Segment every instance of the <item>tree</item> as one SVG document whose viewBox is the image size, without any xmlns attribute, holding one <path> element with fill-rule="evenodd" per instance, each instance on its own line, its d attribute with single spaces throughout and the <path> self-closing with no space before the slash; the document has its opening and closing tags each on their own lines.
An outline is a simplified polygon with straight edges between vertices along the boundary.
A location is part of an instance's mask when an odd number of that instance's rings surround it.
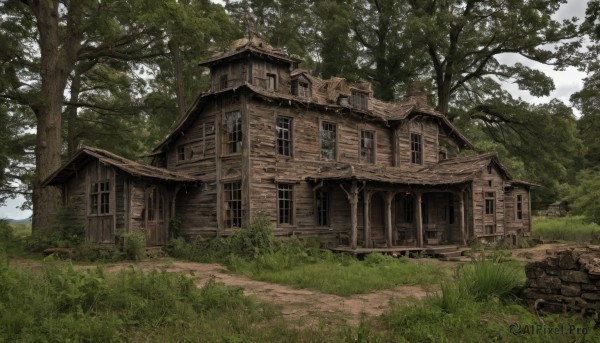
<svg viewBox="0 0 600 343">
<path fill-rule="evenodd" d="M 541 72 L 530 68 L 522 64 L 511 66 L 503 64 L 497 59 L 500 54 L 514 53 L 533 61 L 561 66 L 569 62 L 567 58 L 580 46 L 579 35 L 574 19 L 558 22 L 551 17 L 566 0 L 513 1 L 495 0 L 449 0 L 445 1 L 429 0 L 409 0 L 411 14 L 407 25 L 416 43 L 422 45 L 429 57 L 430 65 L 437 92 L 437 109 L 453 119 L 450 105 L 454 94 L 460 90 L 470 91 L 471 80 L 494 77 L 501 80 L 509 80 L 518 84 L 520 89 L 528 90 L 534 96 L 548 95 L 554 86 L 552 80 Z M 547 46 L 557 44 L 558 48 L 551 50 Z"/>
</svg>

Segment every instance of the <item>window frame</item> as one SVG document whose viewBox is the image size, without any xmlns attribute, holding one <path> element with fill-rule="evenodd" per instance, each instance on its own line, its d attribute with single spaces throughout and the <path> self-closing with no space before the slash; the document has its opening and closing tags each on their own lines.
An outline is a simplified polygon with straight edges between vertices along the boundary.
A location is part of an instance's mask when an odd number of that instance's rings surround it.
<svg viewBox="0 0 600 343">
<path fill-rule="evenodd" d="M 286 158 L 292 158 L 294 154 L 293 152 L 294 146 L 293 142 L 294 134 L 293 130 L 294 128 L 293 118 L 288 116 L 281 115 L 277 115 L 275 121 L 276 133 L 275 131 L 276 137 L 276 156 L 282 156 Z M 288 120 L 289 127 L 287 128 L 288 134 L 288 138 L 281 137 L 279 129 L 280 125 L 279 124 L 280 119 L 284 120 Z M 284 152 L 286 147 L 279 144 L 287 144 L 288 155 L 280 152 L 282 147 Z M 281 129 L 285 131 L 285 128 Z"/>
<path fill-rule="evenodd" d="M 90 184 L 89 202 L 88 209 L 88 216 L 101 216 L 112 215 L 111 206 L 111 182 L 110 178 L 106 179 L 99 180 Z"/>
<path fill-rule="evenodd" d="M 410 132 L 410 138 L 411 160 L 411 164 L 417 164 L 422 165 L 424 160 L 424 155 L 423 151 L 424 151 L 422 135 L 421 133 L 414 132 Z M 418 141 L 417 141 L 413 138 L 418 138 Z"/>
<path fill-rule="evenodd" d="M 376 155 L 377 139 L 377 135 L 375 130 L 361 129 L 359 135 L 359 163 L 370 164 L 376 164 Z M 371 139 L 371 147 L 367 148 L 363 145 L 366 138 L 365 135 L 367 133 L 372 135 L 370 139 Z M 370 151 L 370 155 L 367 155 L 367 158 L 363 158 L 363 151 Z"/>
<path fill-rule="evenodd" d="M 186 160 L 185 151 L 185 145 L 183 144 L 181 144 L 177 146 L 177 161 L 180 162 L 184 161 Z"/>
<path fill-rule="evenodd" d="M 219 90 L 222 90 L 227 88 L 228 87 L 228 83 L 229 79 L 228 78 L 228 74 L 224 73 L 226 74 L 221 74 L 219 78 Z"/>
<path fill-rule="evenodd" d="M 349 101 L 350 105 L 354 108 L 364 110 L 368 110 L 368 102 L 369 94 L 366 92 L 361 91 L 352 89 L 354 90 L 351 90 L 351 95 Z"/>
<path fill-rule="evenodd" d="M 277 223 L 278 227 L 291 227 L 295 226 L 296 218 L 295 203 L 296 203 L 295 199 L 294 184 L 292 183 L 282 183 L 276 183 L 277 219 Z M 284 211 L 287 210 L 288 218 L 289 218 L 288 222 L 282 222 L 282 211 Z M 289 194 L 289 198 L 281 198 L 281 191 L 285 192 Z M 290 205 L 286 208 L 282 208 L 282 201 L 285 201 Z M 286 187 L 290 188 L 282 189 Z"/>
<path fill-rule="evenodd" d="M 496 233 L 496 225 L 494 224 L 486 224 L 484 225 L 484 229 L 483 231 L 484 235 L 495 235 Z"/>
<path fill-rule="evenodd" d="M 515 208 L 516 212 L 515 217 L 516 220 L 523 220 L 523 196 L 522 194 L 518 194 L 516 195 L 515 204 Z"/>
<path fill-rule="evenodd" d="M 274 73 L 266 73 L 266 89 L 272 91 L 276 91 L 277 89 L 277 75 Z"/>
<path fill-rule="evenodd" d="M 224 113 L 224 122 L 223 126 L 224 128 L 223 139 L 224 151 L 223 155 L 234 155 L 242 153 L 243 145 L 243 125 L 242 114 L 241 110 L 235 110 L 233 111 L 229 111 Z M 234 115 L 235 113 L 238 117 L 232 125 L 233 127 L 233 132 L 230 131 L 229 115 Z M 231 148 L 235 146 L 235 150 Z"/>
<path fill-rule="evenodd" d="M 319 151 L 320 151 L 319 155 L 321 161 L 338 161 L 338 150 L 339 152 L 338 146 L 339 138 L 338 140 L 339 131 L 337 123 L 324 120 L 319 121 Z M 333 158 L 329 158 L 323 155 L 323 145 L 324 141 L 323 136 L 325 131 L 324 126 L 326 125 L 332 125 L 335 130 L 333 137 Z M 330 130 L 327 131 L 331 132 Z"/>
<path fill-rule="evenodd" d="M 331 196 L 329 190 L 324 190 L 321 188 L 315 192 L 315 225 L 323 227 L 331 227 Z M 319 203 L 319 199 L 324 200 L 325 207 L 323 210 L 319 205 L 324 203 L 323 202 Z"/>
<path fill-rule="evenodd" d="M 496 199 L 495 192 L 493 191 L 484 191 L 484 215 L 488 216 L 491 215 L 495 215 L 496 211 L 495 205 L 496 203 Z"/>
<path fill-rule="evenodd" d="M 231 181 L 223 184 L 223 203 L 224 207 L 223 212 L 224 218 L 223 222 L 224 228 L 228 229 L 241 228 L 243 219 L 242 187 L 241 181 Z"/>
</svg>

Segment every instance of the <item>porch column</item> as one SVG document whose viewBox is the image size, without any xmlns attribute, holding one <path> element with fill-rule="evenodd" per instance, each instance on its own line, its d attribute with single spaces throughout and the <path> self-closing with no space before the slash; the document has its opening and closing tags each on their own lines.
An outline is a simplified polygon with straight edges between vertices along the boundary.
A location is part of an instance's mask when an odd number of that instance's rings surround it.
<svg viewBox="0 0 600 343">
<path fill-rule="evenodd" d="M 460 216 L 460 228 L 463 245 L 466 245 L 465 223 L 466 222 L 465 213 L 464 192 L 461 190 L 459 194 L 459 198 Z"/>
<path fill-rule="evenodd" d="M 364 206 L 363 211 L 363 215 L 365 242 L 365 248 L 372 248 L 371 239 L 370 216 L 370 201 L 372 193 L 365 188 L 363 192 Z"/>
<path fill-rule="evenodd" d="M 392 201 L 395 194 L 394 192 L 390 191 L 389 190 L 386 194 L 385 200 L 386 210 L 385 216 L 386 224 L 386 228 L 387 244 L 388 248 L 391 248 L 393 244 L 392 239 L 393 241 L 392 228 Z"/>
<path fill-rule="evenodd" d="M 352 180 L 352 185 L 350 191 L 349 198 L 351 209 L 351 248 L 356 250 L 357 246 L 357 217 L 358 195 L 358 189 L 356 180 Z"/>
<path fill-rule="evenodd" d="M 416 211 L 416 218 L 417 240 L 417 245 L 418 247 L 422 247 L 424 246 L 423 241 L 423 233 L 422 212 L 421 208 L 422 200 L 422 194 L 419 190 L 416 194 L 416 199 L 415 203 Z"/>
</svg>

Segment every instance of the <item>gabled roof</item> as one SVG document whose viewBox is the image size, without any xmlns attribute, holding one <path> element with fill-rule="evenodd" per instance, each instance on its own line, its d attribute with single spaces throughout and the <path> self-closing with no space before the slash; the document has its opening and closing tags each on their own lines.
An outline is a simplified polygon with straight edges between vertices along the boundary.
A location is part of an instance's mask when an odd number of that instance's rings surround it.
<svg viewBox="0 0 600 343">
<path fill-rule="evenodd" d="M 224 51 L 221 51 L 214 54 L 208 59 L 198 64 L 201 66 L 210 66 L 228 58 L 247 52 L 255 55 L 267 57 L 293 64 L 301 62 L 301 60 L 294 58 L 288 56 L 282 49 L 273 47 L 258 37 L 255 36 L 250 38 L 242 38 L 235 41 Z"/>
<path fill-rule="evenodd" d="M 125 158 L 109 152 L 105 150 L 89 147 L 83 147 L 69 160 L 65 163 L 42 183 L 42 186 L 53 185 L 59 185 L 65 182 L 88 163 L 95 159 L 104 164 L 109 165 L 121 170 L 126 173 L 135 177 L 157 179 L 166 181 L 187 182 L 196 182 L 200 181 L 198 178 L 184 173 L 179 172 L 142 164 Z"/>
<path fill-rule="evenodd" d="M 442 161 L 432 166 L 417 170 L 409 171 L 396 167 L 380 167 L 369 165 L 362 165 L 340 164 L 330 167 L 324 167 L 316 173 L 305 178 L 308 180 L 317 182 L 321 180 L 344 180 L 373 181 L 392 184 L 432 186 L 433 185 L 443 185 L 460 184 L 471 181 L 483 170 L 489 165 L 492 164 L 498 168 L 506 181 L 519 183 L 525 185 L 532 185 L 515 180 L 512 180 L 512 178 L 506 169 L 500 162 L 495 152 L 480 155 L 454 158 Z"/>
</svg>

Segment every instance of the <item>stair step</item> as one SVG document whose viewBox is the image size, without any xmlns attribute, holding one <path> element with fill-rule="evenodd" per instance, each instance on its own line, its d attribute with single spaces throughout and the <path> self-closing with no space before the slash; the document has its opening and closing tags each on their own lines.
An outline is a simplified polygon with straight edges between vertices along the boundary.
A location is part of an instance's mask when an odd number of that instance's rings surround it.
<svg viewBox="0 0 600 343">
<path fill-rule="evenodd" d="M 453 251 L 438 253 L 439 256 L 443 258 L 461 257 L 462 256 L 462 252 L 458 250 Z"/>
</svg>

